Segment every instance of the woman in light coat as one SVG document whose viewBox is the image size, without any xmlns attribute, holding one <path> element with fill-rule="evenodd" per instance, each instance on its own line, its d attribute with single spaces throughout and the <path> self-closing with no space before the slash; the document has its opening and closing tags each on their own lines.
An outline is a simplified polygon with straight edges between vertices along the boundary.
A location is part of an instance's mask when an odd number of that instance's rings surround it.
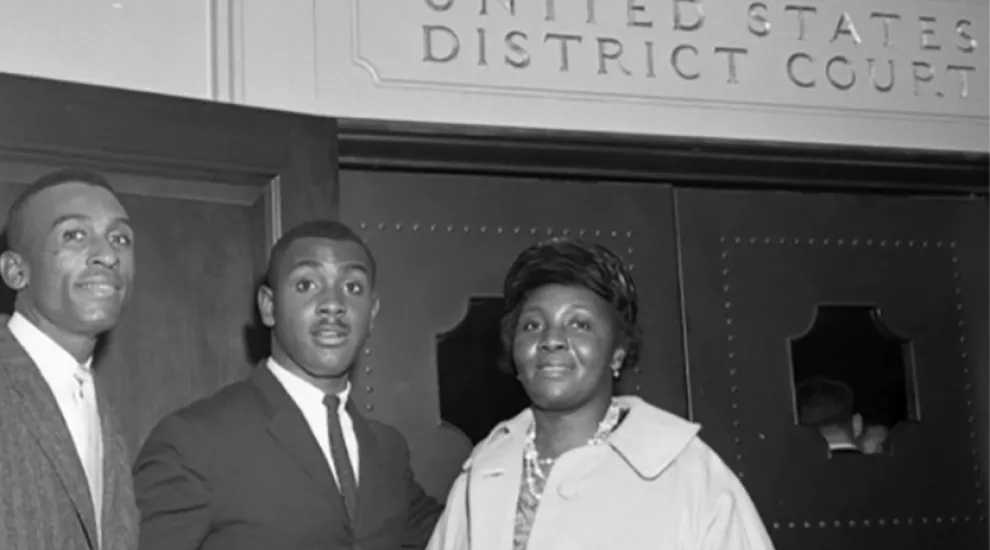
<svg viewBox="0 0 990 550">
<path fill-rule="evenodd" d="M 449 495 L 447 506 L 430 542 L 430 550 L 578 550 L 583 549 L 772 550 L 772 543 L 752 502 L 739 480 L 698 436 L 698 426 L 631 396 L 613 396 L 613 380 L 635 363 L 641 343 L 636 287 L 628 270 L 615 254 L 601 246 L 568 239 L 555 239 L 523 250 L 510 269 L 504 284 L 506 311 L 502 324 L 505 367 L 515 373 L 532 401 L 529 409 L 496 427 L 467 460 Z"/>
</svg>

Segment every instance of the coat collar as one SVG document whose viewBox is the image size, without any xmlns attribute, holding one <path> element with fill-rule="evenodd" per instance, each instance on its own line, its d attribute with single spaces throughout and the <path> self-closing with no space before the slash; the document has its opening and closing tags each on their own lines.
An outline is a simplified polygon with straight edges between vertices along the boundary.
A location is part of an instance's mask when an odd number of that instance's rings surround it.
<svg viewBox="0 0 990 550">
<path fill-rule="evenodd" d="M 630 412 L 609 439 L 608 444 L 637 474 L 646 479 L 656 478 L 681 454 L 700 430 L 700 426 L 649 404 L 636 396 L 617 396 L 617 401 Z M 514 418 L 499 424 L 483 442 L 479 444 L 464 465 L 464 471 L 472 470 L 479 475 L 514 474 L 514 469 L 521 469 L 521 457 L 525 444 L 526 432 L 533 421 L 532 411 L 528 408 Z"/>
</svg>

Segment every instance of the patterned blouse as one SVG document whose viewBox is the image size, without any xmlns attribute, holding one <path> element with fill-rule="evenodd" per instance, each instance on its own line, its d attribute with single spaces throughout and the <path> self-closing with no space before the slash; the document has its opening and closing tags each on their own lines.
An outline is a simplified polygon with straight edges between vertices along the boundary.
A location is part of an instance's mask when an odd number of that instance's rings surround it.
<svg viewBox="0 0 990 550">
<path fill-rule="evenodd" d="M 534 457 L 540 465 L 536 466 L 524 456 L 523 461 L 523 475 L 521 476 L 520 489 L 515 519 L 513 542 L 513 550 L 526 550 L 540 502 L 540 497 L 543 493 L 556 460 L 544 460 Z M 588 441 L 587 445 L 596 445 L 604 443 L 629 412 L 628 408 L 622 407 L 613 399 L 594 436 Z M 531 428 L 528 445 L 533 445 L 533 433 Z M 540 475 L 533 471 L 538 469 Z"/>
<path fill-rule="evenodd" d="M 524 462 L 524 473 L 521 480 L 520 490 L 515 519 L 513 542 L 513 550 L 525 550 L 533 526 L 540 501 L 533 493 L 527 485 L 527 477 L 525 471 L 527 467 Z M 537 490 L 541 495 L 545 486 L 545 480 L 534 479 Z M 550 466 L 545 470 L 548 478 Z"/>
</svg>

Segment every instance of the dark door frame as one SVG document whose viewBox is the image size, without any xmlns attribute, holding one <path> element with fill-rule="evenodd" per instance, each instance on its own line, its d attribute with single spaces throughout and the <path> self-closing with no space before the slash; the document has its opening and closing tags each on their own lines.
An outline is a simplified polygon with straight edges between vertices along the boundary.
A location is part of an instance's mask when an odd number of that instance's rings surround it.
<svg viewBox="0 0 990 550">
<path fill-rule="evenodd" d="M 622 135 L 561 132 L 340 119 L 338 124 L 339 168 L 526 176 L 595 181 L 662 182 L 680 186 L 778 190 L 956 195 L 987 195 L 990 178 L 990 156 L 986 153 L 956 152 L 783 143 L 626 136 Z"/>
</svg>

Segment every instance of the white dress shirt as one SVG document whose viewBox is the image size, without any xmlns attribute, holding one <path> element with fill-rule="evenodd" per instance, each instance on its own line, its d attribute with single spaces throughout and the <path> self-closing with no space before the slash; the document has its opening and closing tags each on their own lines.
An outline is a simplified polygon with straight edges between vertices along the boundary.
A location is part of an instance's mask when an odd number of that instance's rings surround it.
<svg viewBox="0 0 990 550">
<path fill-rule="evenodd" d="M 323 391 L 284 368 L 270 357 L 267 362 L 267 367 L 281 384 L 302 413 L 310 428 L 312 433 L 321 449 L 339 487 L 339 480 L 330 449 L 327 407 L 323 403 L 325 395 Z M 352 419 L 345 408 L 351 388 L 350 382 L 347 386 L 338 396 L 340 400 L 338 413 L 344 438 L 356 481 L 359 481 L 359 450 Z"/>
<path fill-rule="evenodd" d="M 69 431 L 87 478 L 96 517 L 97 526 L 101 527 L 103 486 L 103 450 L 102 431 L 91 366 L 92 358 L 80 365 L 74 357 L 20 313 L 15 312 L 8 322 L 8 328 L 38 368 L 52 392 Z M 97 530 L 99 540 L 101 528 Z"/>
</svg>

